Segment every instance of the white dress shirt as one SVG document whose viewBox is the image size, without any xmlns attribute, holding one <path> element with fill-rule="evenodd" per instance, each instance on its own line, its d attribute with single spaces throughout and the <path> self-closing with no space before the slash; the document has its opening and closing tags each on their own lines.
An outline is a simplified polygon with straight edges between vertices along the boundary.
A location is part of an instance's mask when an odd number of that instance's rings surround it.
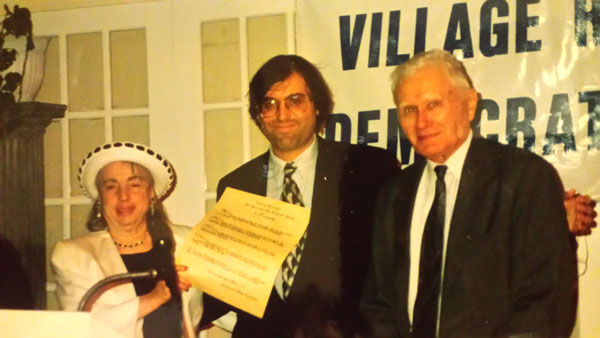
<svg viewBox="0 0 600 338">
<path fill-rule="evenodd" d="M 438 297 L 439 305 L 438 309 L 441 309 L 441 291 L 443 284 L 443 275 L 445 260 L 447 243 L 451 220 L 456 200 L 462 170 L 464 163 L 472 138 L 472 132 L 470 131 L 468 137 L 464 142 L 448 159 L 445 163 L 438 163 L 428 160 L 420 180 L 416 195 L 410 230 L 410 265 L 409 278 L 408 311 L 409 319 L 412 325 L 413 319 L 413 312 L 418 289 L 418 280 L 422 237 L 429 211 L 431 208 L 435 195 L 436 175 L 433 169 L 438 165 L 446 165 L 448 168 L 444 180 L 446 187 L 446 203 L 442 263 L 442 276 L 440 290 Z M 439 326 L 439 310 L 437 322 Z"/>
<path fill-rule="evenodd" d="M 298 186 L 303 199 L 305 208 L 311 208 L 318 151 L 316 136 L 314 136 L 311 145 L 300 154 L 297 158 L 292 161 L 298 169 L 292 174 L 292 178 Z M 267 191 L 266 196 L 275 199 L 280 200 L 283 189 L 284 172 L 284 168 L 287 162 L 277 157 L 271 147 L 270 152 L 268 170 Z M 283 280 L 282 278 L 281 267 L 275 281 L 275 287 L 279 295 L 283 296 L 282 285 Z"/>
</svg>

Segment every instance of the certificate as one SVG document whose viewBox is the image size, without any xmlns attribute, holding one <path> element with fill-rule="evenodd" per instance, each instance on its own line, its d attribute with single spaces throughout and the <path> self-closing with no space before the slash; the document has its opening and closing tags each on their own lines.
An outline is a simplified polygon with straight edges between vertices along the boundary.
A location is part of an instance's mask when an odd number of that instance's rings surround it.
<svg viewBox="0 0 600 338">
<path fill-rule="evenodd" d="M 189 266 L 185 274 L 195 287 L 217 298 L 257 317 L 262 318 L 278 272 L 284 260 L 303 235 L 308 225 L 310 214 L 310 209 L 273 199 L 245 192 L 231 188 L 227 188 L 217 204 L 193 229 L 186 238 L 182 247 L 178 250 L 177 263 Z"/>
</svg>

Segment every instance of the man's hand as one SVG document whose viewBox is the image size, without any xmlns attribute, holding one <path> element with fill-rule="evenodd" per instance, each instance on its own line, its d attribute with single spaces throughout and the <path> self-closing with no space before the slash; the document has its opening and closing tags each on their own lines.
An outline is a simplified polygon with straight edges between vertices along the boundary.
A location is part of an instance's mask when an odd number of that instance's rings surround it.
<svg viewBox="0 0 600 338">
<path fill-rule="evenodd" d="M 189 289 L 192 285 L 190 281 L 184 276 L 186 275 L 181 272 L 187 271 L 188 267 L 184 265 L 177 265 L 175 266 L 178 276 L 178 287 L 180 291 L 180 292 L 184 292 L 189 290 Z"/>
<path fill-rule="evenodd" d="M 597 214 L 594 209 L 596 202 L 587 195 L 583 195 L 577 194 L 575 190 L 572 189 L 564 193 L 564 204 L 566 209 L 569 228 L 569 231 L 576 236 L 582 236 L 589 235 L 596 226 L 595 218 Z"/>
</svg>

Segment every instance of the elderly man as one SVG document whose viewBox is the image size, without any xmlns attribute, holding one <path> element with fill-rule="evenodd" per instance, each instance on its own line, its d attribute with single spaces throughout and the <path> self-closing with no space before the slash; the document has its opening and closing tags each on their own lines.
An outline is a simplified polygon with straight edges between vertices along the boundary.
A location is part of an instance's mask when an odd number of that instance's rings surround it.
<svg viewBox="0 0 600 338">
<path fill-rule="evenodd" d="M 250 115 L 270 143 L 270 149 L 262 155 L 248 162 L 221 179 L 217 192 L 219 197 L 229 187 L 301 205 L 311 209 L 309 225 L 303 238 L 284 263 L 276 281 L 263 318 L 259 319 L 237 309 L 233 309 L 209 296 L 204 297 L 205 312 L 201 323 L 209 322 L 230 310 L 237 311 L 237 322 L 233 331 L 233 337 L 287 337 L 297 333 L 295 329 L 303 330 L 303 336 L 325 336 L 326 332 L 334 330 L 337 334 L 361 331 L 357 316 L 371 250 L 370 245 L 374 203 L 377 193 L 383 182 L 398 170 L 396 157 L 382 149 L 346 144 L 324 140 L 317 135 L 323 128 L 333 109 L 331 93 L 320 72 L 308 61 L 296 55 L 279 55 L 266 62 L 255 74 L 250 84 Z M 334 306 L 321 306 L 331 300 Z M 307 299 L 315 300 L 312 304 L 305 304 Z M 339 321 L 333 325 L 331 320 Z"/>
<path fill-rule="evenodd" d="M 478 96 L 462 63 L 445 51 L 434 50 L 417 55 L 396 68 L 392 75 L 394 96 L 401 126 L 416 151 L 425 157 L 404 170 L 383 188 L 376 209 L 372 264 L 362 305 L 372 324 L 376 337 L 568 337 L 573 327 L 576 303 L 577 274 L 573 240 L 569 233 L 563 198 L 563 186 L 554 168 L 542 158 L 532 153 L 473 136 L 470 125 L 476 110 Z"/>
</svg>

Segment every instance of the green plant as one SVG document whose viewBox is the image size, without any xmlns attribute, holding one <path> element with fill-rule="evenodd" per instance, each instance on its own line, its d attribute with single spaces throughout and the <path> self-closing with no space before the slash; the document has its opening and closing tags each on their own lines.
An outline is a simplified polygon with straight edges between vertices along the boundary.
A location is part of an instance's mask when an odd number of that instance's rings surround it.
<svg viewBox="0 0 600 338">
<path fill-rule="evenodd" d="M 27 52 L 34 48 L 31 15 L 30 10 L 15 5 L 12 11 L 7 5 L 3 5 L 6 13 L 0 24 L 0 111 L 5 111 L 9 110 L 14 106 L 16 102 L 14 94 L 19 87 L 24 75 L 18 72 L 13 72 L 3 73 L 16 61 L 17 51 L 13 48 L 6 47 L 6 41 L 11 38 L 18 39 L 24 36 L 26 39 L 26 49 L 25 61 L 27 57 Z"/>
</svg>

